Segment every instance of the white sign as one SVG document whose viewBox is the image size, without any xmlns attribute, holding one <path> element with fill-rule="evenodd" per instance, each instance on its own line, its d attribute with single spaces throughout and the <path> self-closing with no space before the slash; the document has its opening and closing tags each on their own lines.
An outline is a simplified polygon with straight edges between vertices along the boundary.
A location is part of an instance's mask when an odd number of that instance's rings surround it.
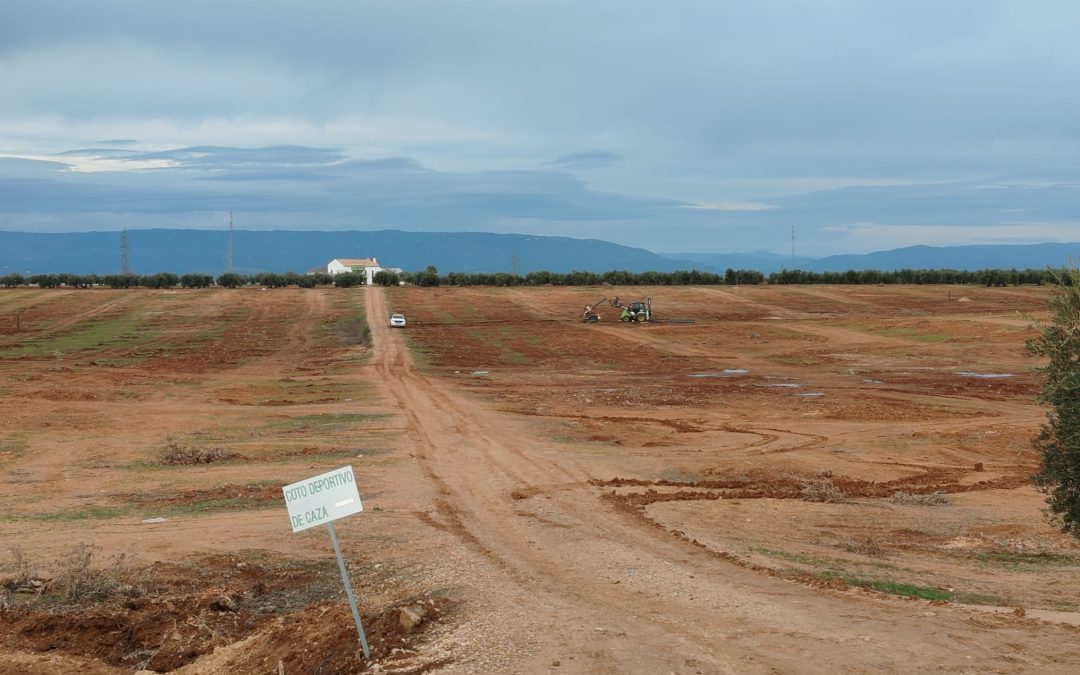
<svg viewBox="0 0 1080 675">
<path fill-rule="evenodd" d="M 347 466 L 282 487 L 293 533 L 317 526 L 329 524 L 333 520 L 363 511 L 355 480 L 352 467 Z"/>
</svg>

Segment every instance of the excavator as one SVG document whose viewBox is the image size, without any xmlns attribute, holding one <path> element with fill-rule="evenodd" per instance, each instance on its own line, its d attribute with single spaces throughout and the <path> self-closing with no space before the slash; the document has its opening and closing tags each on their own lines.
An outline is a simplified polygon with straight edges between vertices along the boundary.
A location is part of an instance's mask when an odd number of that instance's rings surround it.
<svg viewBox="0 0 1080 675">
<path fill-rule="evenodd" d="M 621 309 L 620 320 L 624 322 L 647 322 L 653 320 L 651 298 L 646 298 L 642 300 L 629 302 L 623 302 L 617 296 L 611 300 L 612 306 L 618 309 Z"/>
<path fill-rule="evenodd" d="M 598 307 L 609 299 L 605 297 L 599 301 L 585 305 L 584 311 L 582 315 L 582 322 L 597 322 L 601 319 L 598 311 Z"/>
<path fill-rule="evenodd" d="M 622 322 L 630 322 L 635 323 L 653 321 L 651 298 L 629 302 L 624 302 L 617 296 L 610 300 L 610 306 L 620 311 L 619 318 Z M 598 301 L 586 305 L 582 314 L 582 321 L 592 323 L 600 321 L 599 307 L 605 303 L 609 302 L 606 297 Z"/>
</svg>

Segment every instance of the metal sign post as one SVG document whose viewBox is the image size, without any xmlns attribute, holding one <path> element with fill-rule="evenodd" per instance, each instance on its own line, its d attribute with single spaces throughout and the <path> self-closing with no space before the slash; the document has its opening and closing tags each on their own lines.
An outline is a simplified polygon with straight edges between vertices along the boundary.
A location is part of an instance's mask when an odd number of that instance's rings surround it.
<svg viewBox="0 0 1080 675">
<path fill-rule="evenodd" d="M 342 577 L 356 627 L 358 632 L 360 643 L 364 653 L 365 659 L 370 659 L 369 650 L 357 603 L 348 574 L 347 569 L 340 547 L 333 523 L 329 522 L 327 525 L 335 552 L 340 572 Z"/>
<path fill-rule="evenodd" d="M 365 659 L 370 659 L 370 654 L 358 607 L 332 520 L 363 511 L 351 465 L 347 466 L 292 484 L 282 487 L 293 533 L 325 524 L 328 528 Z"/>
</svg>

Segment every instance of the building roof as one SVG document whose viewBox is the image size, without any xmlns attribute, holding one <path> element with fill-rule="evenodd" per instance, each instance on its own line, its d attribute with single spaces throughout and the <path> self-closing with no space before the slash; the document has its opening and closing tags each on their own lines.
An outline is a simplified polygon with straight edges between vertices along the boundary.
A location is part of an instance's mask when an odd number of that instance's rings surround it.
<svg viewBox="0 0 1080 675">
<path fill-rule="evenodd" d="M 375 267 L 379 266 L 375 258 L 369 258 L 365 259 L 337 259 L 337 261 L 343 265 L 351 267 Z"/>
</svg>

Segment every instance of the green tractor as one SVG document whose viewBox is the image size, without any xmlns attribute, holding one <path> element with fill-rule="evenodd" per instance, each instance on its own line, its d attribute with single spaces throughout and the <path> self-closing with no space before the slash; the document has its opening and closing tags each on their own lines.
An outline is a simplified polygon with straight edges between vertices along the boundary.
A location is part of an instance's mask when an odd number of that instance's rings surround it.
<svg viewBox="0 0 1080 675">
<path fill-rule="evenodd" d="M 613 307 L 621 309 L 620 320 L 624 322 L 628 322 L 641 323 L 653 320 L 651 298 L 647 298 L 643 300 L 624 303 L 617 297 L 611 301 Z"/>
</svg>

